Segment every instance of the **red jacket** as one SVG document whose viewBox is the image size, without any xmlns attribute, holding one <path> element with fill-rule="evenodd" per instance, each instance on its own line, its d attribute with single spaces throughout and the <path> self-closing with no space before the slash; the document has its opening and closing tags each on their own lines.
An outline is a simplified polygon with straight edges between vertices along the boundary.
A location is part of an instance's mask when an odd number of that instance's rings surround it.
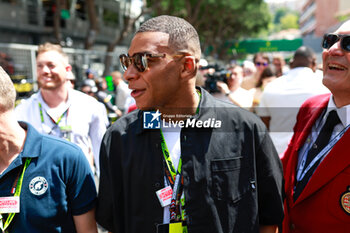
<svg viewBox="0 0 350 233">
<path fill-rule="evenodd" d="M 350 233 L 350 154 L 349 150 L 350 142 L 350 130 L 348 130 L 319 165 L 306 186 L 296 201 L 293 201 L 293 189 L 296 178 L 296 168 L 298 161 L 298 152 L 309 135 L 313 125 L 327 105 L 331 94 L 326 94 L 313 97 L 307 100 L 302 106 L 299 111 L 296 124 L 294 128 L 294 134 L 288 147 L 282 159 L 284 170 L 285 187 L 286 197 L 284 204 L 285 210 L 285 218 L 283 224 L 283 233 Z"/>
</svg>

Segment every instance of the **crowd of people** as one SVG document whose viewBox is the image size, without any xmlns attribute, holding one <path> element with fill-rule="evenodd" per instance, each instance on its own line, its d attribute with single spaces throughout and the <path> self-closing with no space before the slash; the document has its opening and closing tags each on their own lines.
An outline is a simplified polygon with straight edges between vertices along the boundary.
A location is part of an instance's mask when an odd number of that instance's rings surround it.
<svg viewBox="0 0 350 233">
<path fill-rule="evenodd" d="M 107 92 L 107 81 L 89 68 L 82 84 L 77 87 L 68 57 L 59 45 L 46 43 L 39 46 L 36 60 L 38 91 L 15 107 L 16 91 L 8 74 L 0 66 L 0 228 L 2 232 L 61 232 L 96 233 L 104 230 L 115 233 L 195 233 L 258 232 L 263 233 L 348 232 L 350 221 L 350 185 L 349 180 L 350 166 L 345 147 L 350 137 L 348 130 L 350 123 L 350 20 L 343 23 L 334 33 L 326 34 L 323 39 L 323 71 L 317 71 L 316 56 L 310 48 L 303 46 L 296 50 L 288 62 L 280 55 L 255 54 L 253 61 L 230 65 L 222 72 L 215 72 L 214 66 L 200 65 L 201 47 L 196 29 L 182 18 L 164 15 L 149 19 L 141 25 L 133 37 L 127 54 L 120 54 L 120 61 L 125 74 L 118 71 L 110 72 L 116 93 Z"/>
</svg>

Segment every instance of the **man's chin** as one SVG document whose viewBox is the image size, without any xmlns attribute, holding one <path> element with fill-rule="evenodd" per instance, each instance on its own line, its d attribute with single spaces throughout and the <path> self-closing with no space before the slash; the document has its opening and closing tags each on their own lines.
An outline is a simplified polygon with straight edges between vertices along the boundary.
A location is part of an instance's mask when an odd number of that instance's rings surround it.
<svg viewBox="0 0 350 233">
<path fill-rule="evenodd" d="M 46 84 L 40 85 L 39 83 L 39 88 L 43 90 L 55 90 L 59 88 L 59 85 L 55 84 Z"/>
<path fill-rule="evenodd" d="M 139 109 L 143 111 L 152 111 L 156 108 L 148 107 L 138 107 L 137 105 L 137 109 Z"/>
<path fill-rule="evenodd" d="M 136 101 L 136 105 L 137 109 L 144 111 L 151 111 L 157 109 L 153 106 L 146 105 L 139 103 L 137 103 Z"/>
</svg>

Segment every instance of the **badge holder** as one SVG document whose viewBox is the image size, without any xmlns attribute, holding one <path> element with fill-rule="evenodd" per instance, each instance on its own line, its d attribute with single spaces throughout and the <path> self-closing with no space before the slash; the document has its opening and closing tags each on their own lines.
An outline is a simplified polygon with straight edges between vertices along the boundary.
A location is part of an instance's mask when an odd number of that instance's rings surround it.
<svg viewBox="0 0 350 233">
<path fill-rule="evenodd" d="M 183 233 L 184 231 L 183 227 L 182 222 L 178 222 L 176 223 L 162 224 L 158 224 L 157 227 L 157 233 Z"/>
<path fill-rule="evenodd" d="M 65 126 L 61 126 L 59 127 L 62 134 L 63 134 L 63 138 L 67 140 L 67 141 L 71 141 L 72 137 L 71 139 L 72 127 L 69 125 Z"/>
</svg>

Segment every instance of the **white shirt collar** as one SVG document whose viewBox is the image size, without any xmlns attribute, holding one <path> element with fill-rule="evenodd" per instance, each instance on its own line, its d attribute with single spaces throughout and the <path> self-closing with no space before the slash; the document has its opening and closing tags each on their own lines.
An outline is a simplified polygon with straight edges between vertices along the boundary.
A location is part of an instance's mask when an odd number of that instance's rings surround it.
<svg viewBox="0 0 350 233">
<path fill-rule="evenodd" d="M 330 111 L 335 110 L 336 110 L 339 117 L 343 126 L 344 127 L 345 127 L 350 124 L 350 104 L 348 105 L 346 105 L 340 108 L 337 108 L 333 99 L 333 95 L 331 95 L 327 106 L 327 110 L 325 114 L 324 113 L 324 117 L 325 119 L 328 115 Z"/>
</svg>

